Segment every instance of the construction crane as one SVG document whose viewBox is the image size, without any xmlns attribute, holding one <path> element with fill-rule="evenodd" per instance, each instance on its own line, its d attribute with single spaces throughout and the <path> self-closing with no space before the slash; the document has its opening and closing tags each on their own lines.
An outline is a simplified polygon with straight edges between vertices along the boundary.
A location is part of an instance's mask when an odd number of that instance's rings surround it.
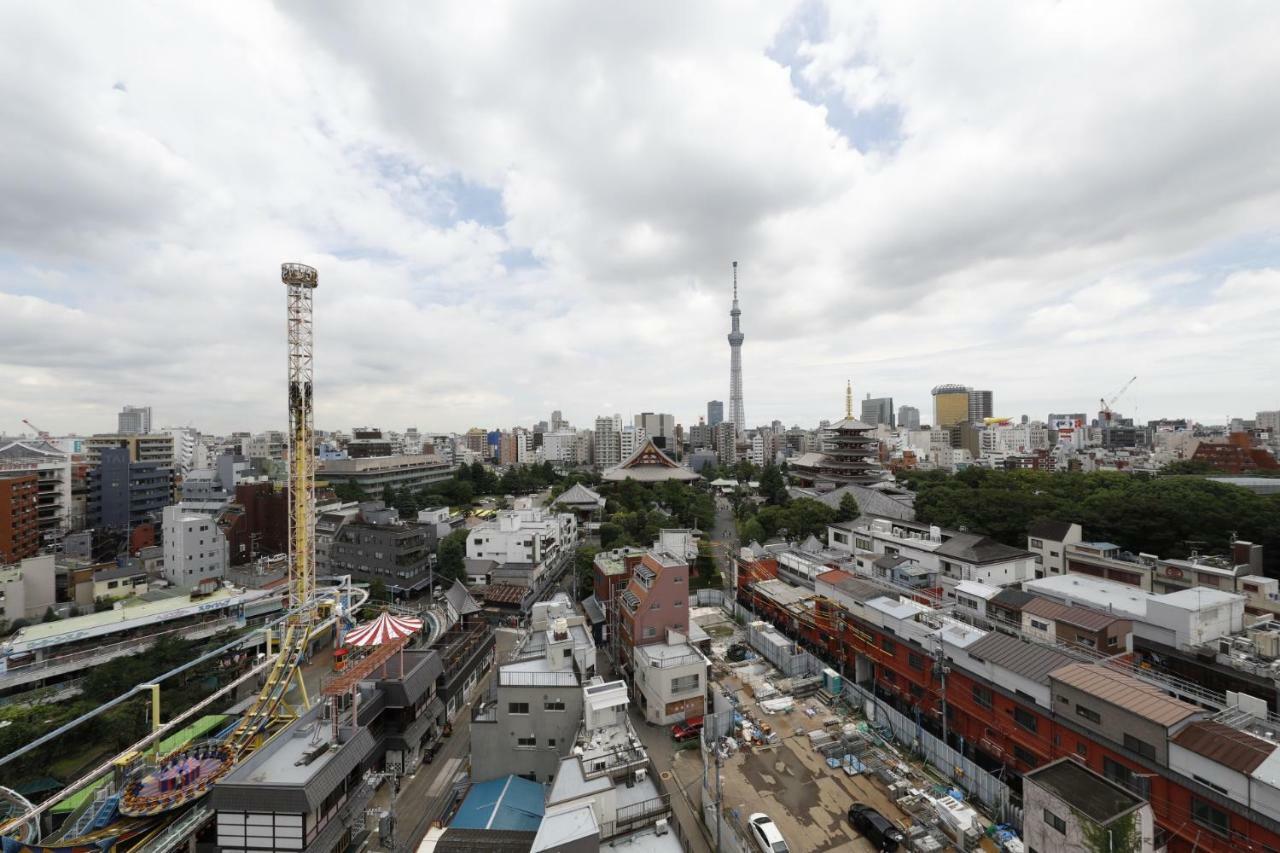
<svg viewBox="0 0 1280 853">
<path fill-rule="evenodd" d="M 34 430 L 39 438 L 49 438 L 50 435 L 48 431 L 42 430 L 30 421 L 24 418 L 21 421 L 27 426 Z"/>
<path fill-rule="evenodd" d="M 1099 413 L 1104 426 L 1110 424 L 1113 416 L 1113 412 L 1112 408 L 1115 404 L 1124 394 L 1138 377 L 1135 375 L 1128 380 L 1110 399 L 1100 398 L 1100 408 Z"/>
</svg>

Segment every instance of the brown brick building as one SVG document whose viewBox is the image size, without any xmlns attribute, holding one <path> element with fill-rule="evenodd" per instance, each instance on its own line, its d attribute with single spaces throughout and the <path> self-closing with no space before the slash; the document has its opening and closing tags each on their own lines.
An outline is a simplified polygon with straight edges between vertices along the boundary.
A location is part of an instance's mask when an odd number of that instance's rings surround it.
<svg viewBox="0 0 1280 853">
<path fill-rule="evenodd" d="M 39 552 L 40 540 L 37 512 L 38 486 L 38 476 L 35 472 L 15 473 L 0 476 L 0 564 L 10 564 L 35 555 Z"/>
</svg>

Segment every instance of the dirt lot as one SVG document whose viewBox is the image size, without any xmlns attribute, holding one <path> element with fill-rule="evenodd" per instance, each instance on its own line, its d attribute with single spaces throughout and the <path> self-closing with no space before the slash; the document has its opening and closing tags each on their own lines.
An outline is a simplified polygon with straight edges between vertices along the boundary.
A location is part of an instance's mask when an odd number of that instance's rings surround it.
<svg viewBox="0 0 1280 853">
<path fill-rule="evenodd" d="M 806 716 L 800 703 L 790 713 L 764 715 L 743 692 L 743 708 L 760 721 L 768 722 L 781 738 L 777 744 L 745 748 L 722 763 L 723 803 L 743 824 L 749 814 L 761 810 L 773 819 L 793 851 L 872 851 L 876 848 L 856 834 L 846 821 L 849 804 L 859 801 L 871 804 L 890 819 L 904 826 L 909 819 L 890 801 L 876 780 L 861 775 L 852 777 L 828 767 L 822 755 L 811 749 L 807 736 L 793 733 L 821 728 L 823 719 L 831 715 L 829 709 L 814 700 L 809 701 L 820 710 L 815 717 Z M 724 681 L 731 687 L 740 686 L 732 676 Z"/>
</svg>

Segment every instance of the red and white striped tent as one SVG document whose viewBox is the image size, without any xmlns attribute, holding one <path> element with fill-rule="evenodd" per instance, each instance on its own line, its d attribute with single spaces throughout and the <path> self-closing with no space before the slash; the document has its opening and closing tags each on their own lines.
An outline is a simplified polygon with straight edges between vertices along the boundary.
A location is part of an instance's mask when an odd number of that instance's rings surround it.
<svg viewBox="0 0 1280 853">
<path fill-rule="evenodd" d="M 384 612 L 372 621 L 348 631 L 342 641 L 347 645 L 361 647 L 378 646 L 390 641 L 406 637 L 422 629 L 424 624 L 423 620 L 415 618 L 394 616 L 388 612 Z"/>
</svg>

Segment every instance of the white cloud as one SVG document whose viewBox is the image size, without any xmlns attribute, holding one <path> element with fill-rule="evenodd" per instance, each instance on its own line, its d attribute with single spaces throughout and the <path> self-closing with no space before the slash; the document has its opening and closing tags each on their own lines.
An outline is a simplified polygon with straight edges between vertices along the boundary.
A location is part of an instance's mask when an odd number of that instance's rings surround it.
<svg viewBox="0 0 1280 853">
<path fill-rule="evenodd" d="M 1141 413 L 1217 418 L 1273 406 L 1279 253 L 1272 214 L 1279 200 L 1280 12 L 1173 5 L 1008 4 L 934 8 L 927 17 L 899 5 L 660 4 L 490 3 L 457 7 L 285 3 L 276 7 L 76 8 L 13 6 L 0 11 L 0 376 L 0 431 L 21 430 L 21 416 L 56 430 L 106 430 L 121 403 L 152 403 L 160 420 L 223 430 L 279 425 L 283 418 L 282 259 L 319 266 L 317 389 L 321 424 L 461 429 L 545 419 L 548 400 L 578 424 L 612 411 L 666 410 L 691 423 L 709 399 L 726 398 L 728 261 L 742 261 L 747 413 L 751 420 L 811 423 L 841 410 L 843 383 L 928 409 L 928 388 L 950 380 L 993 388 L 1002 413 L 1087 409 L 1134 372 Z M 893 144 L 864 153 L 841 133 L 890 116 Z M 788 56 L 777 52 L 799 15 L 806 37 Z"/>
</svg>

